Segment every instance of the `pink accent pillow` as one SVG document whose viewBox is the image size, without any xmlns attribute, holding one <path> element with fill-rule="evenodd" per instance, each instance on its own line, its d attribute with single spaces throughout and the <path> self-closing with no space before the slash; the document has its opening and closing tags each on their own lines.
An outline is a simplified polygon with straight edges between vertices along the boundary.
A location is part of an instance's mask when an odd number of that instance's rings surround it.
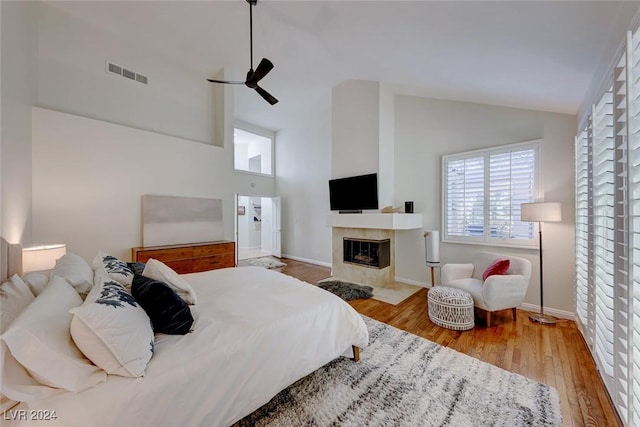
<svg viewBox="0 0 640 427">
<path fill-rule="evenodd" d="M 490 275 L 504 275 L 508 270 L 510 266 L 510 259 L 497 259 L 489 265 L 486 269 L 483 274 L 483 281 L 487 279 Z"/>
</svg>

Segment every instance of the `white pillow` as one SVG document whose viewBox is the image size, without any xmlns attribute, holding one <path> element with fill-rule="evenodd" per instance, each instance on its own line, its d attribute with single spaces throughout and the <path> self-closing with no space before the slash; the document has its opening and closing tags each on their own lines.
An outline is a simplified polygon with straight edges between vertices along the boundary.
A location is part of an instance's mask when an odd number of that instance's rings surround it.
<svg viewBox="0 0 640 427">
<path fill-rule="evenodd" d="M 45 270 L 34 271 L 26 273 L 22 276 L 22 279 L 29 288 L 35 297 L 36 297 L 41 293 L 45 286 L 49 283 L 50 277 L 51 269 Z"/>
<path fill-rule="evenodd" d="M 143 377 L 147 364 L 153 355 L 154 335 L 149 317 L 122 285 L 106 276 L 102 283 L 95 285 L 82 305 L 69 311 L 74 315 L 71 324 L 71 336 L 78 347 L 94 364 L 103 369 L 109 374 L 131 377 Z"/>
<path fill-rule="evenodd" d="M 18 275 L 13 275 L 9 281 L 5 282 L 0 285 L 0 334 L 5 332 L 9 326 L 24 310 L 28 306 L 36 299 L 29 288 Z"/>
<path fill-rule="evenodd" d="M 94 273 L 92 267 L 81 257 L 72 253 L 67 253 L 57 260 L 56 264 L 50 276 L 58 276 L 63 278 L 84 298 L 92 288 L 94 279 Z"/>
<path fill-rule="evenodd" d="M 36 299 L 28 285 L 16 274 L 7 281 L 0 285 L 0 335 L 9 328 L 9 326 L 24 310 L 30 304 Z M 12 376 L 8 371 L 10 366 L 13 366 L 19 370 L 24 371 L 24 368 L 18 364 L 15 360 L 11 363 L 12 358 L 5 345 L 2 342 L 2 350 L 0 350 L 0 362 L 1 360 L 3 382 L 7 383 L 7 377 Z M 17 400 L 9 399 L 4 393 L 0 395 L 0 411 L 4 412 L 17 404 Z M 5 359 L 7 359 L 7 363 L 5 365 Z"/>
<path fill-rule="evenodd" d="M 19 316 L 2 336 L 2 339 L 15 359 L 24 367 L 35 380 L 46 386 L 73 391 L 81 391 L 106 380 L 106 374 L 83 356 L 71 339 L 69 331 L 72 315 L 67 311 L 82 304 L 82 300 L 72 286 L 64 279 L 54 276 L 44 290 L 24 312 Z M 11 393 L 4 393 L 9 397 L 14 398 Z"/>
<path fill-rule="evenodd" d="M 149 278 L 166 283 L 174 291 L 188 304 L 193 305 L 197 303 L 197 297 L 193 288 L 172 269 L 160 261 L 150 258 L 147 262 L 142 275 Z"/>
<path fill-rule="evenodd" d="M 133 280 L 134 274 L 126 262 L 121 261 L 117 258 L 103 252 L 99 251 L 93 261 L 92 265 L 94 272 L 94 284 L 98 285 L 103 283 L 103 273 L 106 273 L 109 277 L 122 285 L 128 289 L 130 289 Z"/>
<path fill-rule="evenodd" d="M 17 362 L 8 349 L 4 341 L 0 339 L 0 354 L 2 370 L 2 381 L 0 381 L 2 396 L 2 408 L 13 406 L 12 402 L 24 401 L 28 402 L 45 398 L 57 393 L 66 393 L 66 391 L 46 386 L 38 382 L 28 373 L 24 367 Z"/>
</svg>

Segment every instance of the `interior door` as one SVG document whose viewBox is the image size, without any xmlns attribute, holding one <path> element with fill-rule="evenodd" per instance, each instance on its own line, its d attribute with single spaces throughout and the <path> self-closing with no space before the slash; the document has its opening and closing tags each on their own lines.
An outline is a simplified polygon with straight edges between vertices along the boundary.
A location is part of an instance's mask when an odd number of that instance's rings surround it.
<svg viewBox="0 0 640 427">
<path fill-rule="evenodd" d="M 239 221 L 238 215 L 239 199 L 239 194 L 235 192 L 234 201 L 234 231 L 235 253 L 235 265 L 238 266 L 238 256 L 239 236 L 238 232 L 239 228 L 238 220 Z"/>
<path fill-rule="evenodd" d="M 281 197 L 277 196 L 272 198 L 272 247 L 271 254 L 279 258 L 282 256 L 281 251 Z"/>
</svg>

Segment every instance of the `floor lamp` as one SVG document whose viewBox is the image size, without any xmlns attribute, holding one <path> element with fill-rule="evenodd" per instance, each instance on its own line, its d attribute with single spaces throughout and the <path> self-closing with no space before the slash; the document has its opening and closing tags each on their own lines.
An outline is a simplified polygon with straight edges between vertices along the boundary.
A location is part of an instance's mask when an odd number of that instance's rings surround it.
<svg viewBox="0 0 640 427">
<path fill-rule="evenodd" d="M 536 322 L 544 324 L 556 324 L 556 318 L 544 314 L 543 291 L 543 260 L 542 237 L 542 231 L 541 222 L 557 222 L 561 221 L 561 207 L 560 203 L 552 202 L 545 203 L 541 202 L 539 203 L 529 203 L 521 204 L 521 221 L 526 222 L 538 222 L 539 244 L 539 257 L 540 279 L 540 313 L 530 313 L 529 318 Z"/>
</svg>

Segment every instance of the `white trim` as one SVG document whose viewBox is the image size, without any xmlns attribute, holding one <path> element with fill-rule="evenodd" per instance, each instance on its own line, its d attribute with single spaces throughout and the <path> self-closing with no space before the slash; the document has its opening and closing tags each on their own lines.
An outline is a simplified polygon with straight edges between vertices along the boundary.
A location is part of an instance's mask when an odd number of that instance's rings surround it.
<svg viewBox="0 0 640 427">
<path fill-rule="evenodd" d="M 514 149 L 521 148 L 533 148 L 537 150 L 544 140 L 544 138 L 538 138 L 530 140 L 510 143 L 500 145 L 473 150 L 443 155 L 443 159 L 451 160 L 464 159 L 471 157 L 477 157 L 490 153 L 491 155 L 504 153 L 513 151 Z"/>
<path fill-rule="evenodd" d="M 301 257 L 295 256 L 288 254 L 283 253 L 281 258 L 288 258 L 294 260 L 308 263 L 325 267 L 332 268 L 332 264 L 330 263 Z"/>
<path fill-rule="evenodd" d="M 447 239 L 443 239 L 442 242 L 444 243 L 463 244 L 468 245 L 485 246 L 500 247 L 522 249 L 530 250 L 538 252 L 538 248 L 537 237 L 532 240 L 533 243 L 530 245 L 501 243 L 497 241 L 492 241 L 490 242 L 478 240 L 476 241 L 467 241 Z M 505 239 L 505 243 L 506 242 L 510 241 Z"/>
<path fill-rule="evenodd" d="M 545 314 L 548 314 L 556 317 L 574 321 L 576 322 L 575 313 L 568 311 L 556 309 L 545 306 L 544 309 Z M 534 304 L 524 303 L 517 307 L 530 312 L 536 313 L 540 313 L 540 306 Z"/>
</svg>

